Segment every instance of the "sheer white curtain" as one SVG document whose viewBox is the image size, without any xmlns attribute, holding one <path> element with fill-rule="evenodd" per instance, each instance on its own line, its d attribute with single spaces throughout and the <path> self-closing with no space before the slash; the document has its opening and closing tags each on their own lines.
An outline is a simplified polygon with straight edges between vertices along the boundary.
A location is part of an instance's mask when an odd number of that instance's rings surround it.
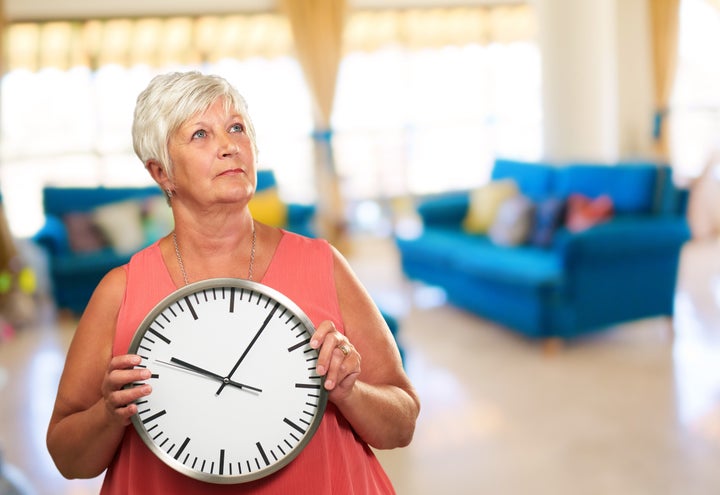
<svg viewBox="0 0 720 495">
<path fill-rule="evenodd" d="M 158 71 L 199 69 L 205 72 L 220 74 L 236 85 L 247 99 L 257 132 L 260 167 L 275 169 L 294 200 L 310 202 L 314 197 L 310 159 L 311 148 L 307 138 L 312 129 L 310 103 L 297 62 L 288 56 L 271 59 L 225 60 L 203 66 L 170 66 L 158 70 L 142 65 L 128 68 L 110 64 L 93 71 L 84 66 L 66 70 L 46 69 L 35 72 L 20 69 L 6 74 L 2 82 L 2 165 L 0 169 L 0 185 L 11 229 L 18 236 L 30 236 L 42 225 L 41 198 L 42 186 L 49 184 L 65 186 L 126 185 L 152 185 L 150 177 L 133 153 L 130 131 L 136 96 Z"/>
<path fill-rule="evenodd" d="M 397 47 L 382 49 L 370 53 L 358 52 L 347 54 L 342 63 L 333 118 L 337 163 L 347 185 L 347 195 L 355 199 L 371 197 L 431 193 L 467 187 L 486 182 L 495 155 L 537 160 L 541 152 L 540 58 L 536 44 L 519 43 L 482 45 L 477 44 L 411 51 Z"/>
<path fill-rule="evenodd" d="M 40 195 L 43 185 L 150 185 L 150 178 L 132 152 L 130 129 L 135 98 L 153 75 L 161 71 L 194 69 L 220 74 L 236 85 L 247 99 L 257 130 L 260 166 L 276 170 L 283 195 L 290 201 L 310 202 L 316 199 L 312 161 L 312 104 L 298 63 L 291 55 L 291 38 L 287 24 L 276 15 L 224 18 L 93 21 L 81 24 L 17 25 L 9 63 L 11 70 L 2 78 L 0 184 L 11 228 L 17 236 L 32 235 L 42 223 Z M 428 193 L 480 184 L 486 180 L 495 154 L 530 159 L 540 156 L 541 129 L 539 52 L 531 37 L 530 14 L 525 7 L 484 11 L 447 11 L 453 29 L 425 30 L 440 13 L 412 12 L 358 13 L 355 22 L 351 16 L 331 123 L 335 133 L 335 154 L 345 196 L 351 201 Z M 171 47 L 141 52 L 133 39 L 154 40 L 158 33 L 174 34 L 194 25 L 195 50 L 180 49 L 188 38 L 176 35 L 166 38 Z M 370 26 L 379 26 L 378 15 L 385 20 L 384 36 L 367 45 L 362 34 Z M 430 37 L 425 41 L 403 39 L 416 31 Z M 64 42 L 69 51 L 55 49 Z M 46 43 L 31 48 L 31 42 Z"/>
<path fill-rule="evenodd" d="M 720 151 L 720 58 L 717 53 L 720 42 L 720 5 L 714 0 L 682 0 L 680 7 L 677 77 L 671 102 L 672 119 L 670 121 L 671 158 L 678 176 L 685 179 L 691 179 L 699 176 L 703 171 L 712 153 Z"/>
</svg>

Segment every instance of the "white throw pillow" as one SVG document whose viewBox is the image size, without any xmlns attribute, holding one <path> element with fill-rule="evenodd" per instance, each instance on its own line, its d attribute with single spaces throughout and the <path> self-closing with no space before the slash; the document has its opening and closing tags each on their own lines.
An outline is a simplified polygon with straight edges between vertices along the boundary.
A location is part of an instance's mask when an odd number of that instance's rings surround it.
<svg viewBox="0 0 720 495">
<path fill-rule="evenodd" d="M 141 218 L 142 209 L 140 202 L 133 200 L 128 200 L 97 207 L 92 214 L 96 224 L 101 230 L 114 250 L 121 254 L 130 254 L 142 248 L 145 238 Z"/>
</svg>

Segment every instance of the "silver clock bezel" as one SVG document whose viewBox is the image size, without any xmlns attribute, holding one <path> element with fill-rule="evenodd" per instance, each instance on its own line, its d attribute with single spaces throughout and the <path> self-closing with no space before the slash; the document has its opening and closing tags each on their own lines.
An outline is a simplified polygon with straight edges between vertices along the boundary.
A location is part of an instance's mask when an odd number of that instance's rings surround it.
<svg viewBox="0 0 720 495">
<path fill-rule="evenodd" d="M 322 385 L 319 390 L 319 397 L 316 412 L 309 427 L 300 441 L 288 454 L 278 461 L 256 471 L 244 474 L 224 475 L 202 472 L 186 466 L 164 451 L 151 439 L 138 414 L 132 416 L 131 421 L 136 431 L 145 444 L 157 458 L 176 471 L 200 481 L 217 484 L 239 484 L 258 480 L 279 471 L 293 461 L 307 445 L 313 437 L 321 422 L 326 408 L 328 397 L 327 391 Z M 213 278 L 192 283 L 176 290 L 161 300 L 146 316 L 136 330 L 128 350 L 129 354 L 138 354 L 139 346 L 150 326 L 163 311 L 173 304 L 190 295 L 212 288 L 237 288 L 250 290 L 261 294 L 278 302 L 296 317 L 311 335 L 316 331 L 315 326 L 306 314 L 288 297 L 279 291 L 261 283 L 239 278 Z M 325 380 L 324 375 L 321 379 L 321 386 Z"/>
</svg>

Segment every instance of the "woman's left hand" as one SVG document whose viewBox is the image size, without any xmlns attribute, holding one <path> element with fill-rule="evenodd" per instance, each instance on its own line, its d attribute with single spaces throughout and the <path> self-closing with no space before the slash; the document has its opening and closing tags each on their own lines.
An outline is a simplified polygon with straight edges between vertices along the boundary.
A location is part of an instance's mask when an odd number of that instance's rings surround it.
<svg viewBox="0 0 720 495">
<path fill-rule="evenodd" d="M 341 400 L 347 397 L 352 391 L 361 369 L 361 356 L 355 348 L 343 334 L 339 332 L 331 321 L 324 321 L 317 327 L 310 344 L 313 349 L 319 349 L 319 357 L 316 370 L 319 376 L 325 376 L 325 387 L 330 393 L 331 400 Z"/>
</svg>

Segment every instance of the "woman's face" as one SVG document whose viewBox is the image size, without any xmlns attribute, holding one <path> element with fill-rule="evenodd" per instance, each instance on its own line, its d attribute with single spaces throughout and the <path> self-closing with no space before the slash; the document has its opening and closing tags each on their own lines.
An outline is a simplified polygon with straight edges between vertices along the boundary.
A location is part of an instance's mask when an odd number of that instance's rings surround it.
<svg viewBox="0 0 720 495">
<path fill-rule="evenodd" d="M 254 147 L 247 133 L 243 118 L 231 108 L 226 112 L 223 99 L 220 98 L 203 113 L 191 117 L 169 138 L 168 149 L 173 165 L 173 177 L 174 193 L 184 199 L 192 198 L 196 201 L 204 204 L 223 203 L 232 203 L 243 200 L 249 200 L 254 191 L 256 179 Z"/>
</svg>

